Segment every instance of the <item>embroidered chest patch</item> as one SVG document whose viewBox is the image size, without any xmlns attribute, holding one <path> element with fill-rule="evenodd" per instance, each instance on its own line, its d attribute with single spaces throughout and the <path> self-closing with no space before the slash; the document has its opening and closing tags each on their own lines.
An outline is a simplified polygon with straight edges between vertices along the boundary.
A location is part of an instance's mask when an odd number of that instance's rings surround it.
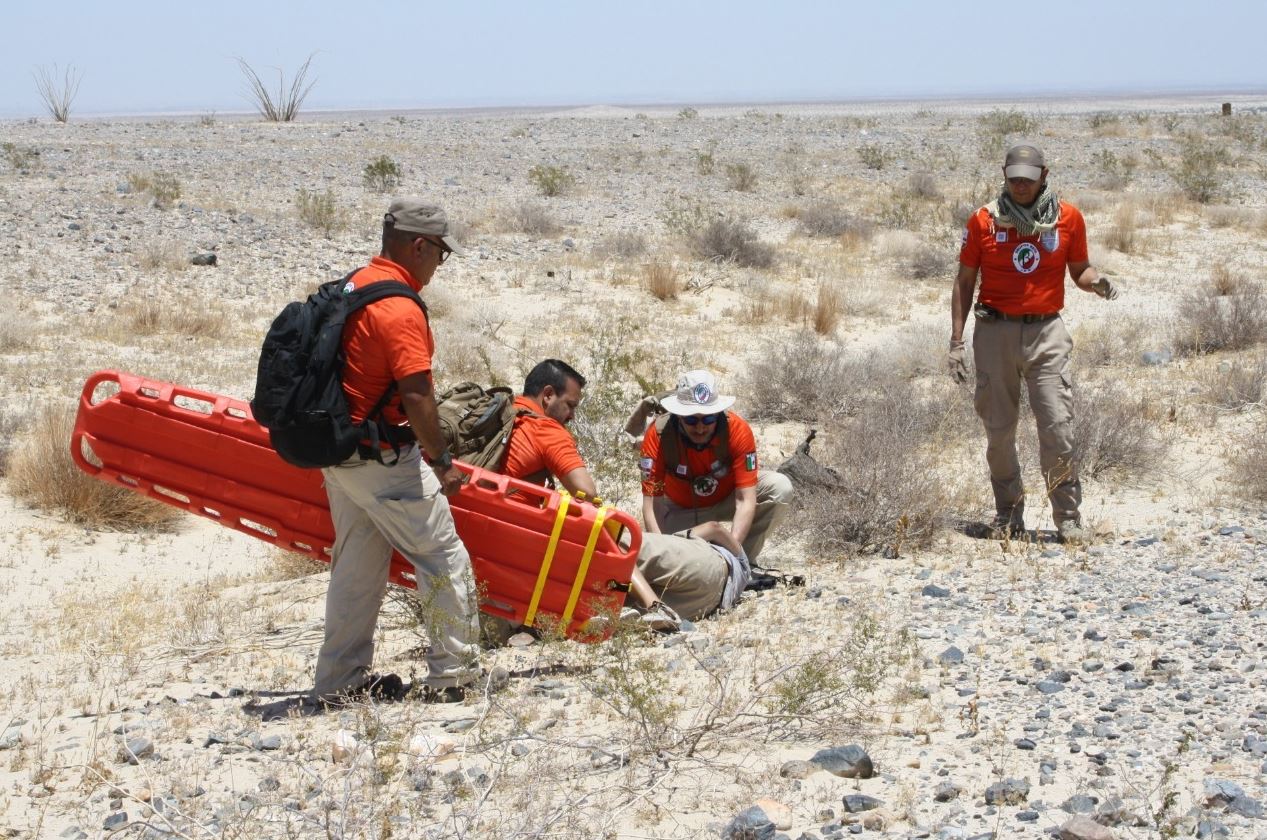
<svg viewBox="0 0 1267 840">
<path fill-rule="evenodd" d="M 1033 242 L 1022 242 L 1013 250 L 1012 261 L 1017 271 L 1027 275 L 1036 270 L 1040 264 L 1041 256 L 1039 249 Z"/>
<path fill-rule="evenodd" d="M 1059 230 L 1052 230 L 1040 234 L 1040 240 L 1043 250 L 1049 253 L 1053 253 L 1059 248 L 1060 242 Z"/>
</svg>

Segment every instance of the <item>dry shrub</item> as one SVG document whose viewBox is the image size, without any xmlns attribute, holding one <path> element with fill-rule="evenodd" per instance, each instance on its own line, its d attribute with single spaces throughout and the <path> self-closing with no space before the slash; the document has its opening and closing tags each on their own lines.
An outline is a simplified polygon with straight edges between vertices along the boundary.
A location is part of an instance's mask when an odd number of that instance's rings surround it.
<svg viewBox="0 0 1267 840">
<path fill-rule="evenodd" d="M 961 440 L 966 428 L 962 410 L 967 398 L 949 392 L 952 386 L 937 379 L 937 390 L 922 389 L 917 383 L 889 375 L 886 360 L 874 358 L 842 366 L 848 413 L 822 424 L 830 441 L 824 461 L 838 472 L 839 486 L 801 494 L 805 528 L 815 549 L 830 551 L 880 552 L 895 557 L 904 546 L 925 547 L 950 516 L 962 475 L 944 455 L 948 445 Z"/>
<path fill-rule="evenodd" d="M 14 410 L 6 409 L 0 409 L 0 476 L 6 475 L 10 461 L 22 433 L 31 426 L 31 413 L 24 408 Z"/>
<path fill-rule="evenodd" d="M 753 325 L 766 324 L 775 319 L 804 324 L 808 322 L 812 315 L 813 307 L 805 297 L 798 292 L 774 292 L 764 287 L 757 290 L 741 307 L 738 314 L 739 320 L 743 323 Z"/>
<path fill-rule="evenodd" d="M 754 169 L 748 163 L 737 163 L 735 164 L 726 164 L 725 169 L 727 182 L 730 189 L 742 192 L 751 192 L 757 187 L 758 177 Z"/>
<path fill-rule="evenodd" d="M 1194 354 L 1245 349 L 1267 340 L 1267 292 L 1262 283 L 1233 273 L 1224 266 L 1216 266 L 1209 282 L 1188 292 L 1180 300 L 1173 342 L 1179 353 Z"/>
<path fill-rule="evenodd" d="M 1252 227 L 1257 220 L 1255 214 L 1244 209 L 1225 205 L 1214 205 L 1204 207 L 1203 214 L 1211 228 L 1219 229 L 1242 225 Z"/>
<path fill-rule="evenodd" d="M 1156 348 L 1147 347 L 1149 319 L 1123 317 L 1112 320 L 1080 324 L 1074 337 L 1074 357 L 1080 367 L 1108 367 L 1138 364 L 1143 351 Z"/>
<path fill-rule="evenodd" d="M 742 388 L 747 412 L 756 420 L 818 422 L 821 418 L 834 416 L 845 412 L 850 369 L 837 348 L 808 330 L 803 330 L 789 337 L 769 342 L 755 362 L 749 367 Z"/>
<path fill-rule="evenodd" d="M 950 272 L 953 261 L 952 255 L 943 248 L 927 243 L 922 243 L 909 255 L 906 268 L 912 278 L 919 279 L 945 278 Z"/>
<path fill-rule="evenodd" d="M 9 460 L 8 487 L 14 497 L 38 509 L 60 513 L 71 522 L 84 526 L 115 530 L 168 530 L 180 516 L 177 510 L 128 489 L 96 479 L 80 470 L 70 455 L 70 443 L 75 421 L 74 409 L 50 405 L 38 413 Z"/>
<path fill-rule="evenodd" d="M 598 243 L 595 249 L 596 254 L 605 258 L 636 259 L 647 253 L 649 247 L 647 239 L 643 234 L 631 231 L 623 231 L 605 237 Z"/>
<path fill-rule="evenodd" d="M 1118 208 L 1105 236 L 1105 244 L 1117 251 L 1128 254 L 1134 253 L 1139 244 L 1137 214 L 1135 206 L 1129 202 L 1123 202 Z"/>
<path fill-rule="evenodd" d="M 1159 404 L 1154 394 L 1137 392 L 1119 384 L 1102 383 L 1074 388 L 1074 413 L 1073 430 L 1075 454 L 1081 477 L 1100 478 L 1111 475 L 1123 479 L 1132 479 L 1145 476 L 1155 471 L 1167 453 L 1168 445 L 1161 435 L 1168 421 L 1169 407 Z"/>
<path fill-rule="evenodd" d="M 717 217 L 690 231 L 688 237 L 692 251 L 697 258 L 722 262 L 733 262 L 741 266 L 755 268 L 769 268 L 775 263 L 775 252 L 773 247 L 761 241 L 753 230 L 742 220 Z"/>
<path fill-rule="evenodd" d="M 269 556 L 268 579 L 273 580 L 293 580 L 321 573 L 329 569 L 329 565 L 306 554 L 290 551 L 276 546 Z"/>
<path fill-rule="evenodd" d="M 873 225 L 868 221 L 856 217 L 836 204 L 820 202 L 799 209 L 796 216 L 799 229 L 805 235 L 816 237 L 839 237 L 853 240 L 862 241 L 870 237 L 873 231 Z"/>
<path fill-rule="evenodd" d="M 643 271 L 643 285 L 657 299 L 663 301 L 676 299 L 680 291 L 680 279 L 677 271 L 673 265 L 666 263 L 654 262 L 646 265 Z"/>
<path fill-rule="evenodd" d="M 911 173 L 907 181 L 906 188 L 908 194 L 915 198 L 927 200 L 937 200 L 941 198 L 942 194 L 936 180 L 931 174 L 924 172 Z"/>
<path fill-rule="evenodd" d="M 1206 398 L 1213 404 L 1226 409 L 1239 410 L 1252 406 L 1262 406 L 1267 384 L 1267 357 L 1261 357 L 1256 361 L 1241 365 L 1226 361 L 1220 363 L 1202 385 Z"/>
<path fill-rule="evenodd" d="M 1232 464 L 1233 480 L 1253 499 L 1259 501 L 1267 501 L 1267 414 L 1260 414 L 1254 428 L 1240 439 Z"/>
<path fill-rule="evenodd" d="M 523 233 L 533 236 L 550 236 L 562 229 L 551 213 L 542 203 L 534 201 L 523 201 L 503 211 L 500 217 L 503 229 L 509 232 Z"/>
<path fill-rule="evenodd" d="M 213 301 L 205 301 L 194 303 L 189 301 L 175 302 L 150 298 L 130 301 L 118 309 L 116 317 L 119 321 L 124 335 L 135 336 L 146 336 L 160 334 L 171 334 L 204 338 L 220 338 L 229 333 L 230 317 L 224 306 Z"/>
<path fill-rule="evenodd" d="M 818 286 L 812 318 L 812 322 L 815 332 L 821 335 L 829 335 L 833 334 L 844 312 L 844 306 L 843 297 L 836 285 L 828 281 L 824 281 Z"/>
<path fill-rule="evenodd" d="M 0 354 L 14 353 L 31 349 L 34 343 L 31 326 L 25 321 L 11 317 L 0 319 Z"/>
<path fill-rule="evenodd" d="M 138 255 L 138 262 L 142 268 L 153 271 L 162 271 L 175 274 L 182 271 L 190 264 L 181 246 L 171 241 L 157 240 L 148 243 L 142 247 Z"/>
<path fill-rule="evenodd" d="M 298 217 L 302 223 L 322 233 L 328 238 L 343 228 L 344 218 L 332 190 L 328 189 L 323 192 L 311 191 L 301 188 L 296 191 L 295 207 Z"/>
</svg>

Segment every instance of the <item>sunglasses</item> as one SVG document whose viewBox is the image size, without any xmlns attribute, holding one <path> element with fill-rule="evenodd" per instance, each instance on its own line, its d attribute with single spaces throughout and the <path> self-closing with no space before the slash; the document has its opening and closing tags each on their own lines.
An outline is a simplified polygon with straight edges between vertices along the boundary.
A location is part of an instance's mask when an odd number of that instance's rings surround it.
<svg viewBox="0 0 1267 840">
<path fill-rule="evenodd" d="M 709 415 L 699 415 L 683 416 L 679 418 L 685 425 L 692 427 L 701 424 L 710 426 L 715 425 L 718 421 L 718 414 L 711 414 Z"/>
<path fill-rule="evenodd" d="M 439 264 L 443 264 L 453 252 L 441 241 L 424 236 L 420 238 L 424 241 L 436 247 L 440 250 Z"/>
</svg>

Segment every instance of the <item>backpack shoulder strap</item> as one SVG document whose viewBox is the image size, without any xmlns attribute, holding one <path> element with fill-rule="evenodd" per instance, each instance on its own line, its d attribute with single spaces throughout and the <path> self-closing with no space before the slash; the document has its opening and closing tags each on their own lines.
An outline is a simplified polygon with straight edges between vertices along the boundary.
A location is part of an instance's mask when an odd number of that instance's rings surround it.
<svg viewBox="0 0 1267 840">
<path fill-rule="evenodd" d="M 681 461 L 681 443 L 676 423 L 674 423 L 672 414 L 666 412 L 656 417 L 654 424 L 660 440 L 660 454 L 666 468 L 666 475 L 672 475 L 677 477 L 676 470 Z"/>
<path fill-rule="evenodd" d="M 726 412 L 722 412 L 718 421 L 718 428 L 713 439 L 713 447 L 714 459 L 723 465 L 729 467 L 731 457 L 729 441 L 729 416 Z"/>
</svg>

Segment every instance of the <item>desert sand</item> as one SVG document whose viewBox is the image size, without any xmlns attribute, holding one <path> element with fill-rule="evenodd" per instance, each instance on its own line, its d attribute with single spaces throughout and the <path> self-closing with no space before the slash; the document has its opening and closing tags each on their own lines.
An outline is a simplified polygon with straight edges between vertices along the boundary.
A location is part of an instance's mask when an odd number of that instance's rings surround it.
<svg viewBox="0 0 1267 840">
<path fill-rule="evenodd" d="M 1267 99 L 1236 96 L 1233 118 L 1218 117 L 1219 97 L 564 109 L 526 112 L 307 113 L 294 125 L 241 116 L 6 122 L 0 173 L 0 289 L 9 303 L 0 327 L 0 429 L 11 478 L 0 497 L 0 831 L 16 837 L 495 837 L 658 838 L 734 836 L 732 820 L 756 803 L 786 837 L 1042 837 L 1064 826 L 1072 837 L 1267 837 L 1262 818 L 1267 772 L 1267 503 L 1243 471 L 1263 445 L 1263 345 L 1184 353 L 1190 294 L 1249 299 L 1267 264 Z M 457 705 L 385 704 L 269 720 L 266 712 L 310 687 L 327 576 L 254 539 L 185 514 L 159 530 L 101 529 L 31 503 L 12 488 L 13 465 L 66 458 L 46 431 L 45 407 L 72 408 L 89 373 L 110 367 L 246 400 L 264 330 L 284 304 L 376 253 L 377 224 L 391 192 L 432 196 L 459 221 L 468 256 L 445 263 L 429 289 L 440 386 L 466 379 L 515 385 L 538 358 L 562 356 L 592 379 L 575 431 L 607 498 L 633 512 L 638 504 L 636 460 L 617 432 L 646 386 L 667 387 L 681 369 L 711 367 L 755 426 L 764 465 L 778 465 L 812 427 L 824 463 L 864 460 L 868 397 L 897 382 L 945 415 L 932 434 L 888 448 L 869 497 L 886 496 L 907 474 L 932 482 L 907 539 L 893 516 L 852 544 L 824 542 L 829 523 L 852 514 L 808 491 L 762 561 L 807 576 L 807 585 L 748 595 L 736 609 L 671 637 L 624 634 L 601 646 L 546 639 L 487 651 L 484 666 L 509 671 L 509 684 Z M 963 213 L 993 196 L 1003 147 L 1024 138 L 1044 147 L 1057 191 L 1086 213 L 1093 260 L 1125 289 L 1111 304 L 1068 287 L 1065 317 L 1076 343 L 1075 387 L 1087 395 L 1105 465 L 1083 481 L 1090 547 L 1056 545 L 1040 489 L 1030 497 L 1030 538 L 1002 543 L 969 535 L 990 510 L 983 441 L 970 394 L 943 375 L 950 288 Z M 401 597 L 390 598 L 381 617 L 377 668 L 412 675 L 425 640 Z M 715 218 L 743 226 L 772 260 L 712 259 L 692 241 Z M 853 744 L 870 755 L 874 776 L 842 778 L 816 753 Z M 383 193 L 364 183 L 364 167 L 381 154 L 400 165 L 401 182 Z M 1028 487 L 1042 488 L 1029 415 L 1020 433 Z M 533 166 L 566 171 L 560 195 L 542 196 Z M 326 218 L 300 218 L 300 192 L 331 201 Z M 1194 198 L 1189 165 L 1206 165 L 1214 192 Z M 1241 376 L 1249 395 L 1227 397 L 1227 380 Z"/>
</svg>

